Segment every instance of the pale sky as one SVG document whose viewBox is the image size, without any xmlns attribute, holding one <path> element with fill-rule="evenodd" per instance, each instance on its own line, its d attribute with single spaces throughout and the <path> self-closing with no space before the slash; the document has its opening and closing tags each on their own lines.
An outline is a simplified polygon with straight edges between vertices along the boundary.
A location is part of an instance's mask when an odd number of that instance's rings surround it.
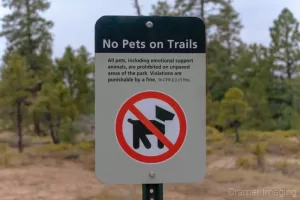
<svg viewBox="0 0 300 200">
<path fill-rule="evenodd" d="M 57 57 L 62 55 L 66 46 L 69 45 L 77 49 L 80 45 L 85 45 L 92 54 L 94 50 L 94 24 L 98 18 L 104 15 L 136 15 L 133 5 L 133 0 L 52 0 L 51 8 L 45 14 L 46 18 L 54 21 L 54 27 L 51 31 L 54 35 L 54 56 Z M 278 16 L 280 12 L 284 7 L 288 7 L 294 14 L 297 19 L 300 20 L 300 0 L 235 0 L 234 7 L 240 14 L 240 18 L 244 27 L 241 36 L 244 41 L 248 43 L 254 43 L 252 42 L 262 43 L 266 45 L 270 43 L 269 34 L 269 28 L 272 24 L 273 20 Z M 158 0 L 140 0 L 143 15 L 148 15 L 151 10 L 151 5 L 156 3 Z M 5 48 L 5 41 L 2 37 L 0 40 L 0 56 L 2 56 Z M 0 8 L 0 18 L 9 11 Z"/>
</svg>

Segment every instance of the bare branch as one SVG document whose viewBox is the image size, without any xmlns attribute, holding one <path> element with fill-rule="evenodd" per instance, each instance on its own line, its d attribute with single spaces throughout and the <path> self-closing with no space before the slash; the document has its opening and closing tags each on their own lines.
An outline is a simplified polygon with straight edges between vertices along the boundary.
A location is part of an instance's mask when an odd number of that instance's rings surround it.
<svg viewBox="0 0 300 200">
<path fill-rule="evenodd" d="M 139 3 L 139 1 L 137 0 L 133 0 L 134 2 L 134 6 L 136 10 L 138 16 L 139 16 L 143 15 L 141 13 L 141 9 Z"/>
</svg>

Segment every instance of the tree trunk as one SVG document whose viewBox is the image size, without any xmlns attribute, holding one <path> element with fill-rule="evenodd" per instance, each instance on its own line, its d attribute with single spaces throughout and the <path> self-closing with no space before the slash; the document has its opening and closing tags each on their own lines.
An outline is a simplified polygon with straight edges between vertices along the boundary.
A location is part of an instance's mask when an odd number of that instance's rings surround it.
<svg viewBox="0 0 300 200">
<path fill-rule="evenodd" d="M 59 135 L 60 123 L 60 118 L 59 116 L 56 122 L 56 133 L 55 131 L 56 138 L 58 143 L 60 143 Z"/>
<path fill-rule="evenodd" d="M 286 66 L 287 70 L 286 68 L 287 76 L 287 78 L 290 79 L 292 78 L 292 67 L 291 63 L 287 62 Z"/>
<path fill-rule="evenodd" d="M 48 121 L 48 125 L 50 132 L 51 137 L 54 144 L 58 144 L 59 142 L 56 136 L 53 125 L 53 121 L 50 109 L 50 106 L 48 105 L 46 105 L 47 112 L 45 116 L 47 121 Z"/>
<path fill-rule="evenodd" d="M 58 144 L 59 142 L 56 136 L 53 125 L 52 120 L 53 122 L 52 117 L 51 113 L 50 115 L 50 110 L 49 113 L 47 115 L 47 119 L 49 124 L 49 128 L 51 137 L 54 144 Z"/>
<path fill-rule="evenodd" d="M 22 153 L 23 151 L 23 142 L 22 127 L 22 118 L 21 107 L 21 103 L 17 103 L 17 108 L 16 106 L 17 112 L 17 125 L 18 141 L 18 147 L 19 153 Z"/>
<path fill-rule="evenodd" d="M 234 127 L 236 136 L 236 142 L 239 143 L 240 143 L 240 137 L 238 127 L 239 127 L 238 123 L 234 123 Z"/>
<path fill-rule="evenodd" d="M 205 12 L 204 14 L 205 10 L 204 12 L 205 7 L 205 3 L 204 0 L 201 0 L 200 3 L 200 16 L 203 21 L 205 21 L 204 16 L 205 18 Z"/>
<path fill-rule="evenodd" d="M 34 129 L 35 133 L 37 136 L 41 136 L 40 124 L 38 119 L 35 117 L 34 118 Z"/>
<path fill-rule="evenodd" d="M 52 123 L 50 123 L 49 126 L 51 137 L 54 144 L 59 144 L 59 140 L 57 138 L 53 128 Z"/>
<path fill-rule="evenodd" d="M 40 132 L 42 137 L 43 137 L 47 136 L 47 132 L 41 129 Z"/>
<path fill-rule="evenodd" d="M 27 34 L 27 50 L 26 54 L 27 60 L 28 61 L 31 68 L 33 67 L 32 64 L 32 58 L 31 60 L 33 51 L 32 40 L 32 36 L 31 23 L 32 25 L 31 15 L 30 4 L 29 0 L 27 0 L 25 1 L 26 7 L 26 18 L 27 24 L 26 28 Z"/>
<path fill-rule="evenodd" d="M 26 28 L 27 34 L 27 47 L 26 58 L 28 63 L 30 67 L 30 69 L 37 70 L 35 65 L 35 61 L 34 61 L 32 56 L 34 48 L 33 46 L 32 31 L 31 26 L 33 22 L 32 23 L 31 14 L 31 9 L 30 0 L 26 0 L 25 2 L 26 8 L 26 18 L 27 24 Z M 35 115 L 33 119 L 34 123 L 34 129 L 35 133 L 37 136 L 41 136 L 40 125 L 39 120 Z M 35 99 L 36 97 L 36 91 L 33 91 L 32 94 Z"/>
<path fill-rule="evenodd" d="M 34 127 L 35 134 L 38 136 L 41 136 L 40 124 L 39 120 L 37 116 L 37 113 L 34 111 L 33 115 Z M 36 92 L 33 92 L 32 95 L 35 100 L 36 98 Z"/>
</svg>

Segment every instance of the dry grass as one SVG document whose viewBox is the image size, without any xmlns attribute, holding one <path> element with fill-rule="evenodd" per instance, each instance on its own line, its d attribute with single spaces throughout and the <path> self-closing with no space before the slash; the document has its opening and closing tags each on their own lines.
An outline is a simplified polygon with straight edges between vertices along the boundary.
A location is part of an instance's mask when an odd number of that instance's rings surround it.
<svg viewBox="0 0 300 200">
<path fill-rule="evenodd" d="M 294 136 L 294 131 L 284 132 L 267 133 L 259 132 L 242 132 L 242 144 L 235 144 L 231 135 L 223 135 L 210 128 L 209 133 L 210 137 L 207 143 L 207 174 L 204 180 L 198 184 L 169 184 L 164 186 L 164 200 L 171 200 L 251 200 L 272 200 L 278 198 L 280 194 L 251 195 L 241 194 L 241 191 L 262 191 L 266 189 L 277 191 L 280 189 L 285 191 L 290 190 L 300 191 L 300 159 L 295 156 L 299 149 L 298 144 L 295 140 L 291 140 Z M 81 200 L 130 200 L 141 199 L 141 185 L 103 185 L 96 178 L 94 174 L 94 143 L 88 141 L 72 145 L 68 144 L 53 145 L 50 138 L 45 137 L 41 138 L 30 136 L 26 137 L 28 144 L 23 154 L 17 153 L 11 133 L 0 134 L 0 178 L 1 182 L 0 195 L 1 200 Z M 264 173 L 257 170 L 257 157 L 254 150 L 258 142 L 265 146 L 267 164 Z M 294 199 L 291 194 L 287 194 L 283 199 L 287 200 Z M 234 195 L 229 193 L 230 187 L 236 191 Z M 274 147 L 281 148 L 280 152 Z"/>
<path fill-rule="evenodd" d="M 85 152 L 79 159 L 71 161 L 67 160 L 62 160 L 58 163 L 58 158 L 51 158 L 40 160 L 41 164 L 31 164 L 23 168 L 17 167 L 13 169 L 5 169 L 0 171 L 0 178 L 4 184 L 8 187 L 4 194 L 0 190 L 0 200 L 9 200 L 5 197 L 11 197 L 18 194 L 23 191 L 28 191 L 22 197 L 23 200 L 36 200 L 40 199 L 53 200 L 58 200 L 61 196 L 65 200 L 127 200 L 141 199 L 141 190 L 140 186 L 124 185 L 102 185 L 95 177 L 92 169 L 86 170 L 93 167 L 93 152 Z M 228 193 L 229 188 L 233 188 L 237 190 L 261 190 L 264 188 L 274 188 L 280 183 L 280 188 L 293 189 L 300 189 L 300 180 L 294 177 L 290 177 L 278 171 L 267 173 L 261 173 L 256 170 L 208 168 L 206 178 L 200 184 L 169 184 L 164 187 L 165 200 L 174 199 L 191 200 L 220 198 L 224 200 L 239 199 L 272 199 L 270 194 L 270 198 L 265 196 L 256 197 L 242 196 L 230 196 Z M 212 165 L 218 157 L 213 158 L 209 156 Z M 33 191 L 39 187 L 40 197 Z M 55 161 L 51 164 L 50 160 Z M 293 199 L 287 197 L 284 199 Z M 16 187 L 18 192 L 14 190 Z M 3 194 L 7 196 L 1 196 Z"/>
</svg>

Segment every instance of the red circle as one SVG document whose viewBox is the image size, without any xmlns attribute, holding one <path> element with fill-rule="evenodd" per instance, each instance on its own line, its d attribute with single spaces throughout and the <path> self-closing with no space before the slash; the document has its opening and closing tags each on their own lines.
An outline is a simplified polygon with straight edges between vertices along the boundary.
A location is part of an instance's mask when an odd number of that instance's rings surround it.
<svg viewBox="0 0 300 200">
<path fill-rule="evenodd" d="M 178 152 L 182 146 L 186 138 L 187 126 L 185 114 L 179 104 L 171 97 L 163 93 L 155 91 L 146 91 L 144 92 L 138 93 L 129 98 L 121 107 L 117 115 L 116 119 L 115 128 L 117 140 L 122 148 L 128 156 L 140 162 L 147 163 L 159 163 L 168 160 Z M 152 156 L 146 156 L 139 153 L 134 150 L 128 144 L 124 136 L 123 129 L 123 122 L 125 115 L 131 106 L 140 101 L 144 99 L 148 99 L 150 98 L 155 98 L 163 101 L 169 104 L 173 108 L 177 115 L 179 120 L 179 135 L 177 140 L 171 149 L 160 155 Z"/>
</svg>

